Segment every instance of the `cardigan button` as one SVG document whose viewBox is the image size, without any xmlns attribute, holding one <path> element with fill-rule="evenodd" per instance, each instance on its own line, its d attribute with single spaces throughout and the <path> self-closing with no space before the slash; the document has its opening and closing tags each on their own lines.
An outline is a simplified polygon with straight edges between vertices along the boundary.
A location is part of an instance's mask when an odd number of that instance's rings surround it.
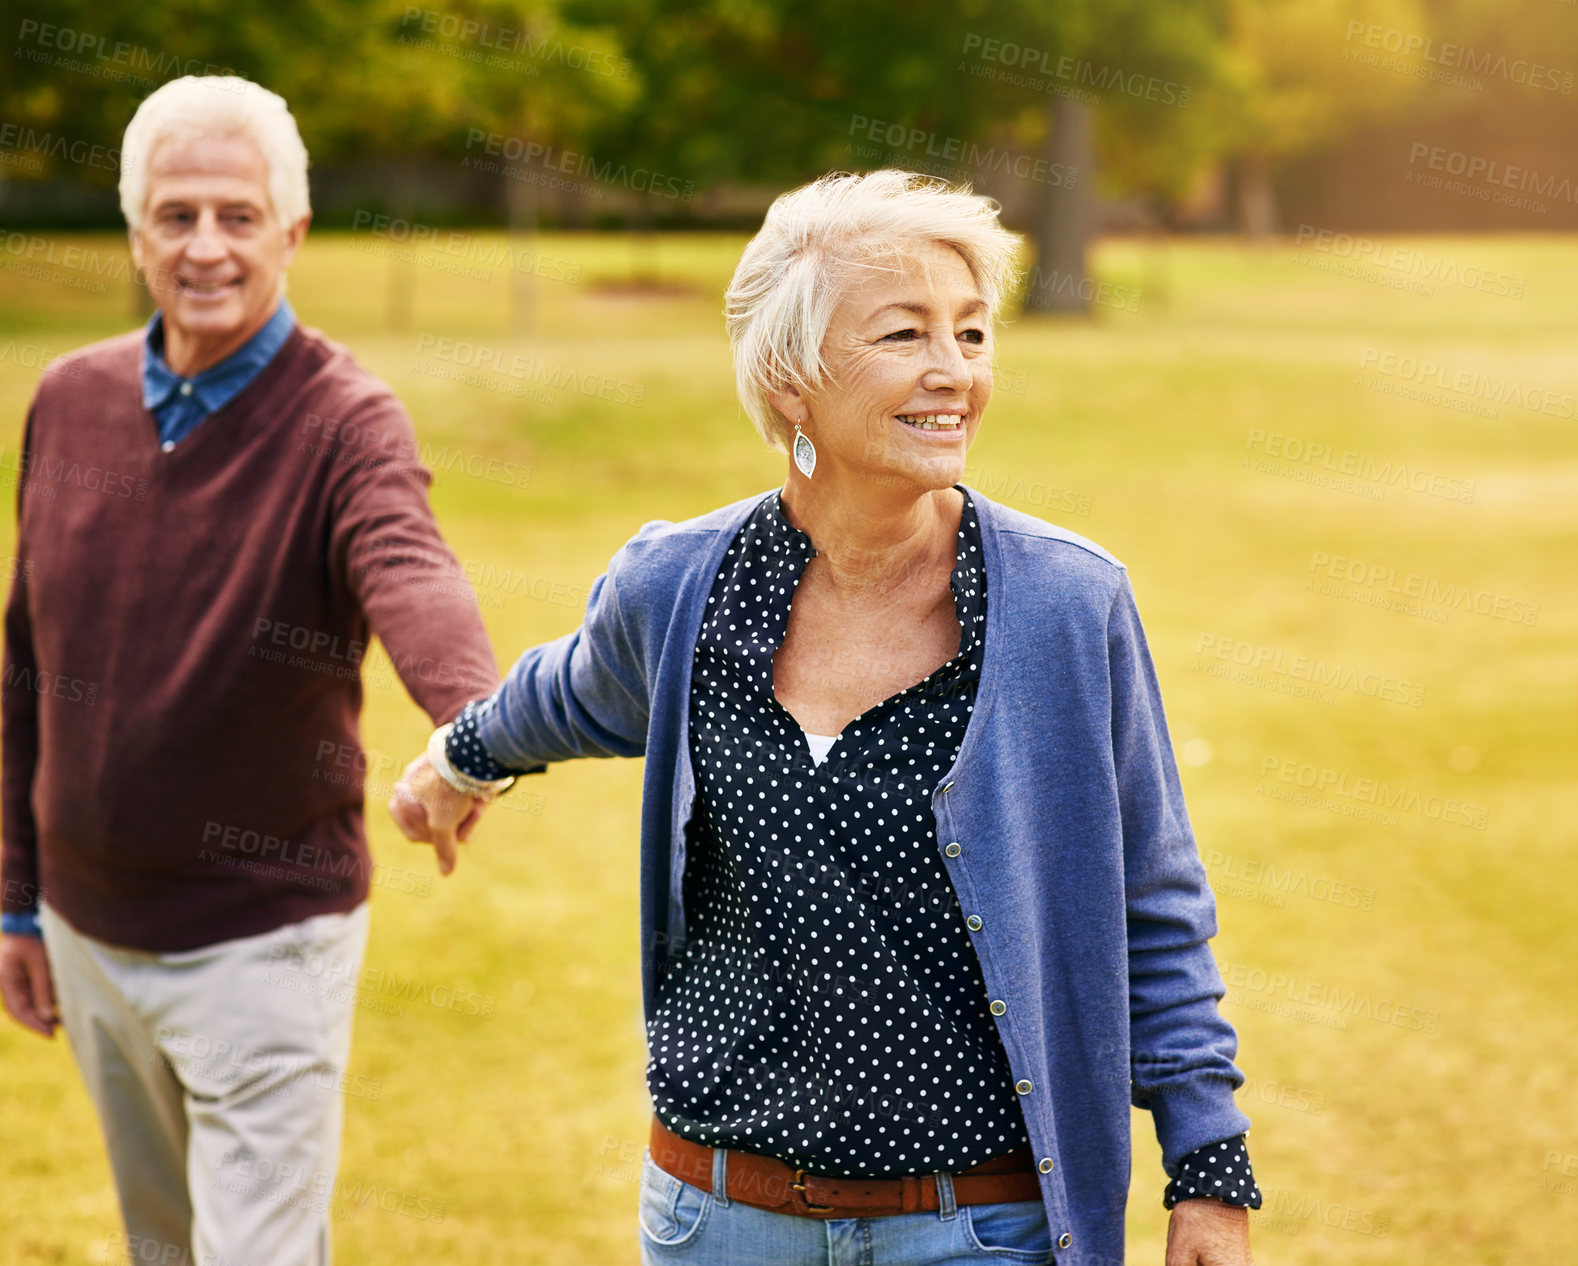
<svg viewBox="0 0 1578 1266">
<path fill-rule="evenodd" d="M 960 855 L 961 851 L 961 845 L 957 842 L 950 842 L 945 847 L 944 851 L 947 856 L 952 857 L 956 857 Z"/>
<path fill-rule="evenodd" d="M 1001 1000 L 993 1000 L 990 1004 L 990 1012 L 995 1016 L 1000 1016 L 1006 1013 L 1006 1003 Z"/>
<path fill-rule="evenodd" d="M 1038 1168 L 1041 1173 L 1049 1173 L 1053 1171 L 1054 1167 L 1054 1161 L 1050 1156 L 1039 1159 Z"/>
<path fill-rule="evenodd" d="M 1069 1233 L 1065 1232 L 1059 1238 L 1057 1243 L 1059 1248 L 1064 1249 L 1070 1248 L 1073 1242 L 1073 1236 Z"/>
<path fill-rule="evenodd" d="M 966 918 L 966 925 L 969 930 L 974 931 L 979 931 L 982 926 L 982 921 L 977 915 L 971 915 Z"/>
<path fill-rule="evenodd" d="M 1033 1083 L 1028 1079 L 1020 1079 L 1015 1083 L 1015 1087 L 1016 1092 L 1022 1095 L 1029 1094 L 1033 1089 Z"/>
</svg>

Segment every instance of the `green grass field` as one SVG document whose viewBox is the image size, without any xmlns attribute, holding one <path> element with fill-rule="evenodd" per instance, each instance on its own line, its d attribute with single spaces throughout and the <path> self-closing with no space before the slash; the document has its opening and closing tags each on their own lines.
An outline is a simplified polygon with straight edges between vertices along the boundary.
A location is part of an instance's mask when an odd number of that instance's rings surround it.
<svg viewBox="0 0 1578 1266">
<path fill-rule="evenodd" d="M 1200 848 L 1219 896 L 1219 938 L 1265 1209 L 1252 1218 L 1260 1263 L 1570 1263 L 1578 1252 L 1578 1027 L 1575 764 L 1578 747 L 1578 307 L 1578 240 L 1534 237 L 1394 240 L 1427 275 L 1388 266 L 1345 277 L 1335 252 L 1225 242 L 1104 244 L 1093 269 L 1139 303 L 1098 307 L 1089 323 L 1023 316 L 1000 332 L 999 389 L 969 463 L 976 488 L 1091 537 L 1128 563 L 1156 661 Z M 374 888 L 370 971 L 481 995 L 490 1018 L 411 1001 L 394 1015 L 370 986 L 358 1012 L 341 1181 L 334 1204 L 340 1263 L 635 1263 L 635 1185 L 648 1116 L 636 941 L 638 764 L 590 762 L 553 769 L 490 815 L 448 882 L 385 819 L 386 785 L 426 738 L 428 723 L 396 685 L 369 689 L 370 832 L 387 881 Z M 290 276 L 297 314 L 351 348 L 407 402 L 438 476 L 432 499 L 446 534 L 474 576 L 500 659 L 575 627 L 586 587 L 644 520 L 685 517 L 782 481 L 783 458 L 764 450 L 737 406 L 719 306 L 743 238 L 547 236 L 533 240 L 544 276 L 523 287 L 497 266 L 457 276 L 453 252 L 393 263 L 373 236 L 311 237 Z M 0 1257 L 9 1264 L 118 1262 L 116 1204 L 95 1121 L 62 1041 L 51 1045 L 0 1025 Z M 107 236 L 57 239 L 55 264 L 0 251 L 0 441 L 11 469 L 39 358 L 130 328 L 136 318 L 128 281 L 83 288 L 124 246 Z M 1129 1260 L 1160 1266 L 1165 1228 L 1160 1160 L 1148 1116 L 1136 1114 Z M 463 361 L 520 354 L 543 373 L 444 378 Z"/>
</svg>

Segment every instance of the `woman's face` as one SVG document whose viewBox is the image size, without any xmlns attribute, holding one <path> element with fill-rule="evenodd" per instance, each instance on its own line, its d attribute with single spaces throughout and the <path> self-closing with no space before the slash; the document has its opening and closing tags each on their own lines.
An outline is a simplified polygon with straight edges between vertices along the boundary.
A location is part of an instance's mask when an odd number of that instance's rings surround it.
<svg viewBox="0 0 1578 1266">
<path fill-rule="evenodd" d="M 925 242 L 896 265 L 871 271 L 845 291 L 830 325 L 823 348 L 830 375 L 816 393 L 787 397 L 791 422 L 808 413 L 804 429 L 817 447 L 816 478 L 877 481 L 884 486 L 911 484 L 920 492 L 951 487 L 963 477 L 966 455 L 992 391 L 992 337 L 989 313 L 962 257 L 950 247 Z"/>
</svg>

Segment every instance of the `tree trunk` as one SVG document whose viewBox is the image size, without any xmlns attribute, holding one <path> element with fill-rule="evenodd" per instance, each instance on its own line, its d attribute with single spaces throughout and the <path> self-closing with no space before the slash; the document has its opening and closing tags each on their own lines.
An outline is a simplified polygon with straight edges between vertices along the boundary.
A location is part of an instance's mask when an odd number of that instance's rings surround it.
<svg viewBox="0 0 1578 1266">
<path fill-rule="evenodd" d="M 1062 184 L 1048 184 L 1036 210 L 1032 236 L 1037 259 L 1025 300 L 1027 310 L 1086 313 L 1091 287 L 1086 270 L 1086 255 L 1094 218 L 1094 160 L 1091 110 L 1084 102 L 1068 96 L 1053 95 L 1049 107 L 1050 134 L 1045 150 L 1052 174 L 1062 174 Z"/>
<path fill-rule="evenodd" d="M 398 249 L 392 241 L 385 241 L 386 254 L 385 327 L 390 331 L 407 332 L 413 324 L 415 278 L 414 247 L 410 250 Z M 411 223 L 414 219 L 414 177 L 405 165 L 391 164 L 386 173 L 391 221 Z"/>
<path fill-rule="evenodd" d="M 1270 160 L 1264 153 L 1250 153 L 1241 156 L 1232 166 L 1233 208 L 1236 230 L 1251 239 L 1266 239 L 1278 232 L 1279 218 L 1275 193 L 1271 180 Z"/>
<path fill-rule="evenodd" d="M 527 182 L 505 178 L 505 191 L 508 219 L 508 239 L 512 257 L 519 258 L 521 252 L 535 249 L 533 238 L 537 225 L 538 211 L 535 188 Z M 531 333 L 535 325 L 538 299 L 536 279 L 533 271 L 513 266 L 510 270 L 510 322 L 512 331 L 517 334 Z"/>
</svg>

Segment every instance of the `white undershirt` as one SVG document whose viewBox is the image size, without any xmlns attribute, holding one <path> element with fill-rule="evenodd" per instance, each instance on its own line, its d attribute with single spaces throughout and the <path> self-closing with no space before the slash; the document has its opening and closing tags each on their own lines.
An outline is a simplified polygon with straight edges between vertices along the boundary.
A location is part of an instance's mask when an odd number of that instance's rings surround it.
<svg viewBox="0 0 1578 1266">
<path fill-rule="evenodd" d="M 813 758 L 814 765 L 820 765 L 828 754 L 832 746 L 836 743 L 838 736 L 825 736 L 813 734 L 801 727 L 808 744 Z"/>
</svg>

